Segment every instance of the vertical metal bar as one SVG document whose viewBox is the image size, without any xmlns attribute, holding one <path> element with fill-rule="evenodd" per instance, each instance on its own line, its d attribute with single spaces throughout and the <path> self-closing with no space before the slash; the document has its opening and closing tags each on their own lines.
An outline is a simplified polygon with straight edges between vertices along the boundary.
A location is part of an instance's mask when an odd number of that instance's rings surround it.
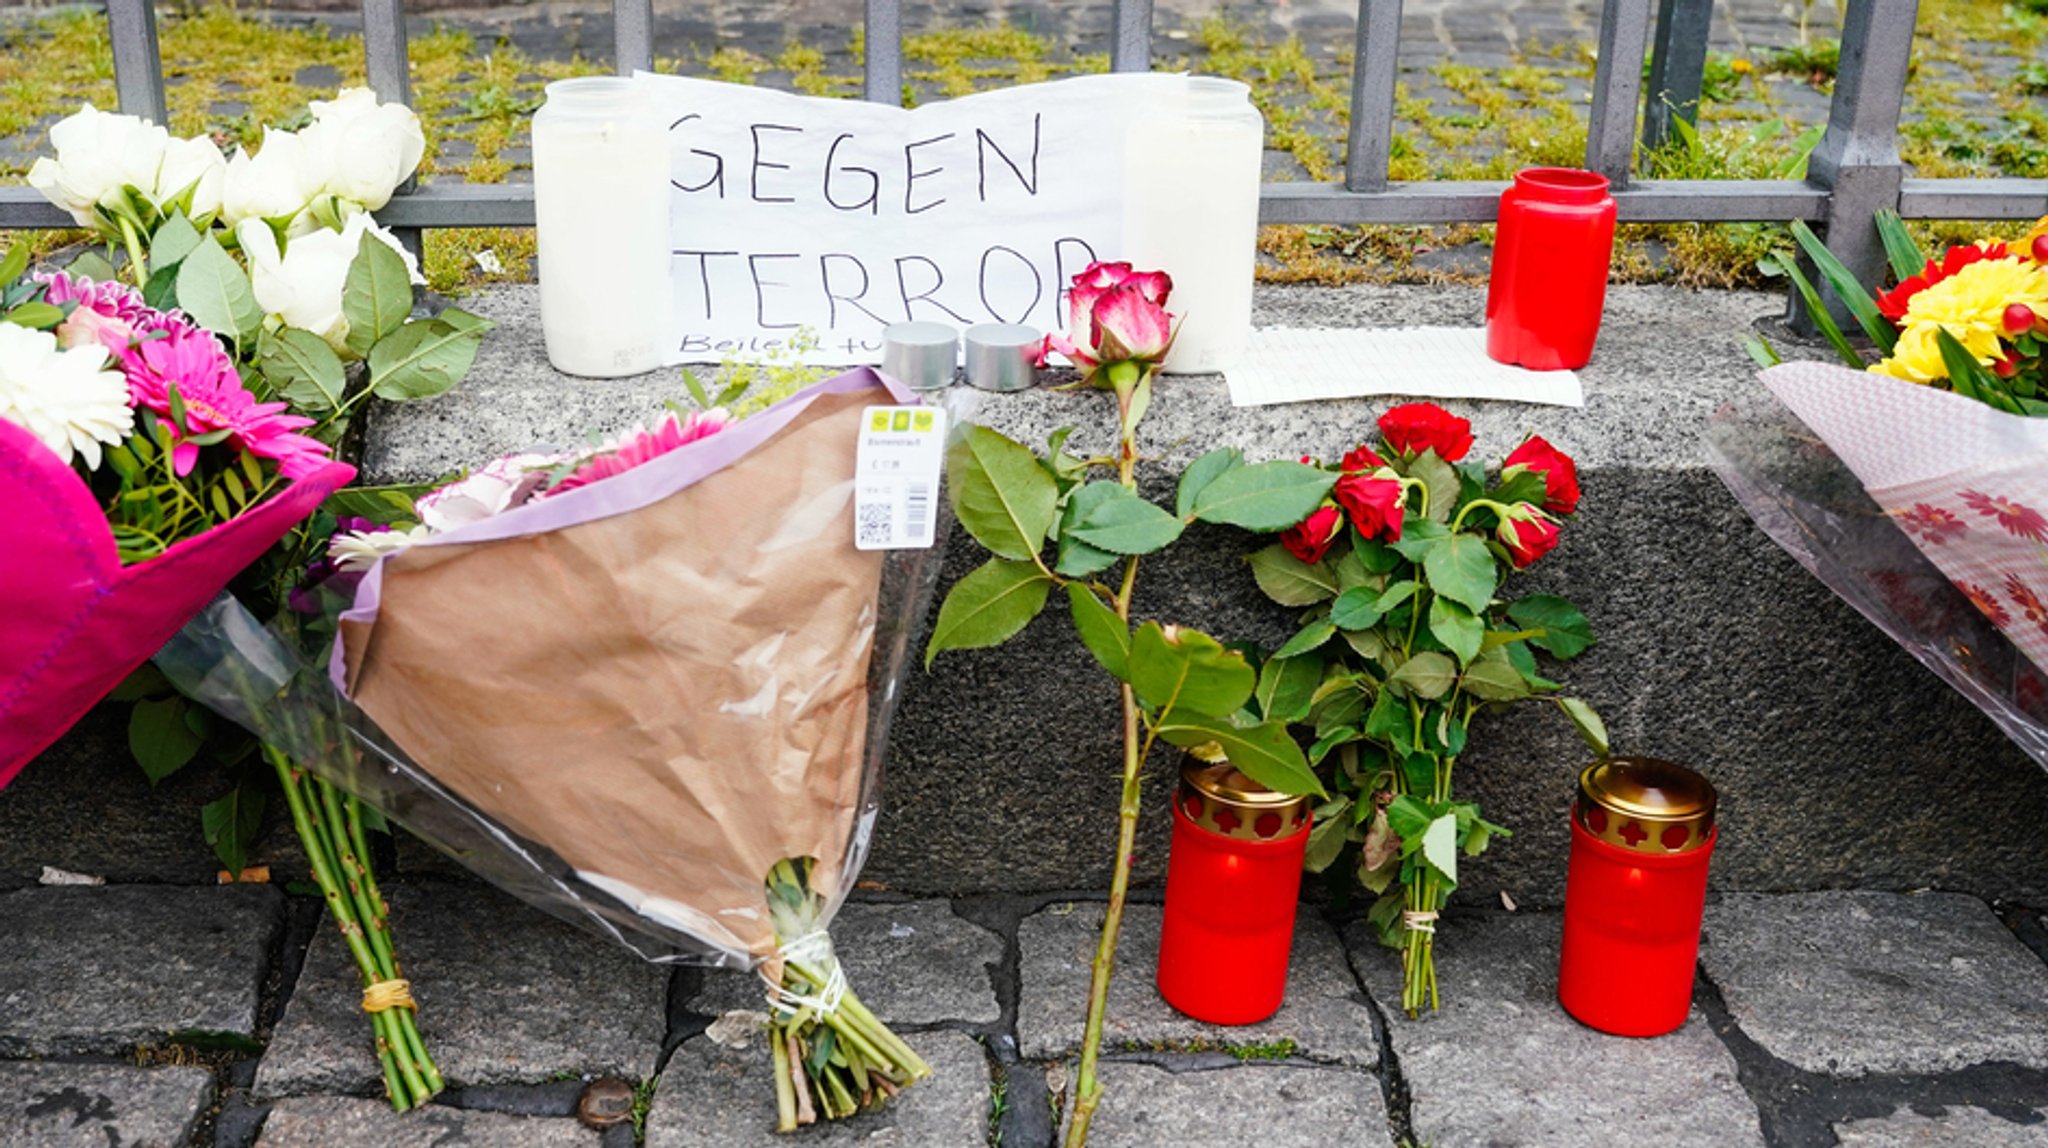
<svg viewBox="0 0 2048 1148">
<path fill-rule="evenodd" d="M 1604 0 L 1599 36 L 1596 77 L 1588 128 L 1586 168 L 1606 176 L 1615 190 L 1627 187 L 1631 172 L 1636 116 L 1642 85 L 1642 68 L 1646 54 L 1650 21 L 1649 0 Z"/>
<path fill-rule="evenodd" d="M 1402 0 L 1359 0 L 1352 83 L 1349 134 L 1347 141 L 1345 187 L 1351 192 L 1383 191 L 1387 186 L 1392 142 Z"/>
<path fill-rule="evenodd" d="M 159 125 L 166 125 L 168 118 L 155 18 L 151 0 L 106 0 L 119 107 L 123 113 L 139 116 Z"/>
<path fill-rule="evenodd" d="M 402 0 L 362 0 L 366 72 L 369 85 L 381 102 L 411 103 L 407 41 Z M 396 237 L 417 259 L 423 252 L 419 229 L 396 230 Z M 410 193 L 416 185 L 416 179 L 409 178 L 394 191 L 401 196 Z"/>
<path fill-rule="evenodd" d="M 1861 0 L 1848 6 L 1841 38 L 1841 52 L 1827 130 L 1808 161 L 1808 181 L 1830 190 L 1825 237 L 1830 250 L 1864 283 L 1876 282 L 1887 262 L 1873 221 L 1877 210 L 1898 207 L 1904 169 L 1896 143 L 1911 52 L 1911 34 L 1917 18 L 1918 0 Z M 1788 314 L 1803 329 L 1808 321 L 1795 293 Z M 1846 318 L 1846 308 L 1822 286 L 1830 311 Z"/>
<path fill-rule="evenodd" d="M 865 66 L 864 97 L 867 101 L 902 106 L 902 45 L 901 0 L 865 0 Z"/>
<path fill-rule="evenodd" d="M 615 71 L 622 76 L 629 76 L 636 71 L 653 71 L 653 24 L 652 0 L 613 0 L 615 57 Z"/>
<path fill-rule="evenodd" d="M 1644 150 L 1656 150 L 1664 145 L 1674 116 L 1696 126 L 1714 0 L 1661 0 L 1654 32 L 1642 136 Z"/>
<path fill-rule="evenodd" d="M 1151 28 L 1153 9 L 1152 0 L 1113 0 L 1113 37 L 1111 53 L 1111 68 L 1113 72 L 1145 72 L 1151 69 Z"/>
</svg>

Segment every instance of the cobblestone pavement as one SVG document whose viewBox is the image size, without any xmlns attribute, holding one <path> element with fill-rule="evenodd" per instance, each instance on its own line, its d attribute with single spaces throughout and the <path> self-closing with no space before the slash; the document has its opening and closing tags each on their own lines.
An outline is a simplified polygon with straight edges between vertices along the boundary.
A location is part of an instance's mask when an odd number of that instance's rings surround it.
<svg viewBox="0 0 2048 1148">
<path fill-rule="evenodd" d="M 722 1013 L 759 1007 L 758 987 L 747 975 L 649 967 L 470 881 L 417 878 L 397 887 L 397 938 L 422 1006 L 422 1029 L 451 1087 L 433 1107 L 395 1117 L 376 1094 L 374 1059 L 339 943 L 314 899 L 268 890 L 135 886 L 23 889 L 0 896 L 0 1142 L 15 1148 L 217 1148 L 633 1145 L 633 1128 L 587 1131 L 571 1117 L 586 1080 L 602 1073 L 645 1084 L 644 1144 L 658 1148 L 790 1145 L 1050 1146 L 1072 1064 L 1101 904 L 1054 897 L 852 902 L 833 927 L 853 981 L 871 1007 L 906 1033 L 937 1071 L 882 1113 L 789 1138 L 775 1136 L 768 1052 L 759 1037 L 706 1031 Z M 1151 903 L 1131 907 L 1105 1037 L 1107 1095 L 1092 1138 L 1104 1148 L 1166 1144 L 1571 1148 L 1628 1141 L 1677 1148 L 1940 1145 L 1949 1148 L 2048 1146 L 2048 934 L 2039 911 L 1955 895 L 1852 892 L 1724 896 L 1709 910 L 1692 1015 L 1677 1033 L 1646 1041 L 1603 1036 L 1570 1020 L 1553 998 L 1560 918 L 1553 912 L 1469 913 L 1446 921 L 1438 948 L 1444 1008 L 1414 1019 L 1397 1011 L 1398 963 L 1362 926 L 1303 911 L 1286 1005 L 1270 1021 L 1234 1030 L 1195 1023 L 1167 1008 L 1150 985 L 1160 914 Z"/>
</svg>

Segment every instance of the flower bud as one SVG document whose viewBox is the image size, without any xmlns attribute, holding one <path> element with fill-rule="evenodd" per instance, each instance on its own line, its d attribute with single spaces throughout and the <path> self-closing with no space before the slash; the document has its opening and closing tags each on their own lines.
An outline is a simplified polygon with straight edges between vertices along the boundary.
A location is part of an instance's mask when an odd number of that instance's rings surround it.
<svg viewBox="0 0 2048 1148">
<path fill-rule="evenodd" d="M 2029 331 L 2037 324 L 2038 317 L 2034 309 L 2024 303 L 2016 302 L 2006 307 L 2003 313 L 2003 326 L 2006 333 L 2016 335 Z"/>
<path fill-rule="evenodd" d="M 2019 365 L 2015 358 L 2008 356 L 1995 359 L 1992 365 L 1993 374 L 2002 379 L 2008 379 L 2017 374 Z"/>
<path fill-rule="evenodd" d="M 2031 253 L 2033 261 L 2038 264 L 2048 265 L 2048 234 L 2043 234 L 2034 238 L 2031 245 Z"/>
</svg>

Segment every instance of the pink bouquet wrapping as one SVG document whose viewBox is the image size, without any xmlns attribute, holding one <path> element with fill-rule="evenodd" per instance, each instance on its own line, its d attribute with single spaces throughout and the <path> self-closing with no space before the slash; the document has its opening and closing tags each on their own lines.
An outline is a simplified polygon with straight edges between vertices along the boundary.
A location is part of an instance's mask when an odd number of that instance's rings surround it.
<svg viewBox="0 0 2048 1148">
<path fill-rule="evenodd" d="M 101 508 L 73 470 L 26 429 L 0 419 L 0 600 L 7 604 L 0 616 L 0 786 L 6 786 L 27 762 L 51 744 L 119 682 L 148 659 L 235 576 L 354 476 L 354 467 L 331 462 L 251 510 L 140 563 L 123 567 Z"/>
</svg>

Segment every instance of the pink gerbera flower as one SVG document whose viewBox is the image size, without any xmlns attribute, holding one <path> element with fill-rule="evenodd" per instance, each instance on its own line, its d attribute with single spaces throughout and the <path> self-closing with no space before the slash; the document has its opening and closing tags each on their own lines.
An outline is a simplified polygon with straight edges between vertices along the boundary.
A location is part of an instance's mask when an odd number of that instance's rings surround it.
<svg viewBox="0 0 2048 1148">
<path fill-rule="evenodd" d="M 722 407 L 681 416 L 672 412 L 651 429 L 635 427 L 579 465 L 573 472 L 550 488 L 543 498 L 614 477 L 683 446 L 724 430 L 733 421 Z"/>
<path fill-rule="evenodd" d="M 313 424 L 314 419 L 284 414 L 286 402 L 258 403 L 242 384 L 223 348 L 211 333 L 197 327 L 169 327 L 158 337 L 135 343 L 121 352 L 121 365 L 129 385 L 132 404 L 168 417 L 172 414 L 171 389 L 175 385 L 184 409 L 185 426 L 171 426 L 178 441 L 172 451 L 175 474 L 188 475 L 197 460 L 199 448 L 191 439 L 218 430 L 228 430 L 228 441 L 242 451 L 278 462 L 280 475 L 290 480 L 308 476 L 327 461 L 328 446 L 294 431 Z"/>
<path fill-rule="evenodd" d="M 2010 623 L 2010 615 L 1992 592 L 1984 588 L 1971 583 L 1958 581 L 1956 585 L 1978 610 L 1997 626 L 2003 628 Z"/>
<path fill-rule="evenodd" d="M 1976 491 L 1964 491 L 1961 495 L 1963 502 L 1971 509 L 1984 516 L 1994 518 L 2000 526 L 2017 537 L 2039 542 L 2048 542 L 2048 519 L 2038 511 L 2001 497 L 1989 496 Z"/>
</svg>

